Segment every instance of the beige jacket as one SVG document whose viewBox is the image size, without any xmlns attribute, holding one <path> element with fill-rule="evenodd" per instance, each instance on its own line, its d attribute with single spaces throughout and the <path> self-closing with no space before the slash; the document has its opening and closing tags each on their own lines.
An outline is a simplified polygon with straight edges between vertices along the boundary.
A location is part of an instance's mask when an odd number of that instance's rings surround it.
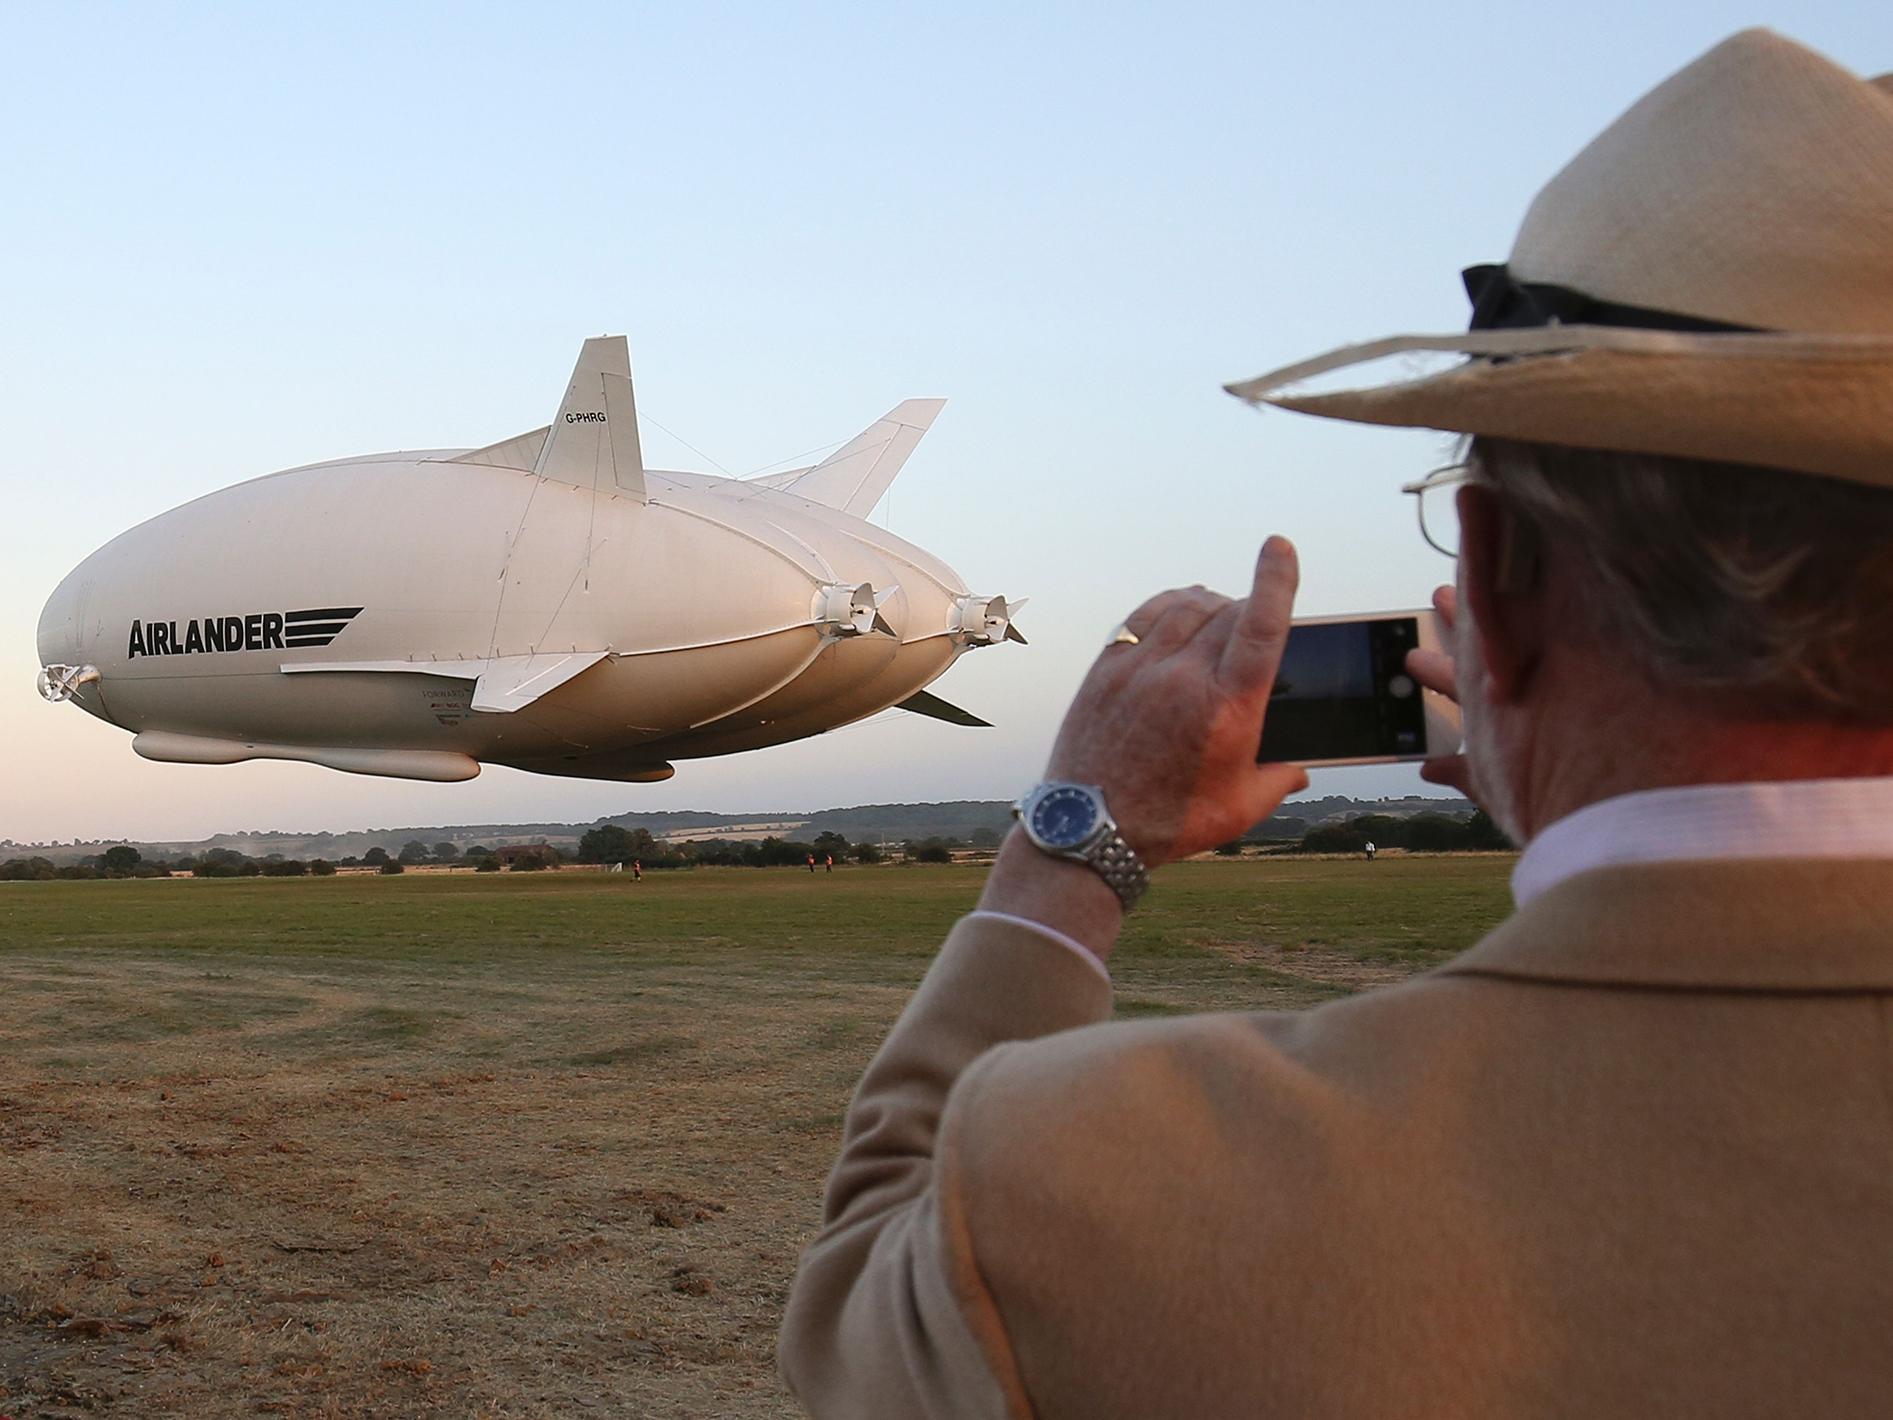
<svg viewBox="0 0 1893 1420">
<path fill-rule="evenodd" d="M 825 1229 L 802 1261 L 781 1335 L 782 1372 L 816 1417 L 1195 1417 L 1889 1416 L 1893 1397 L 1893 863 L 1780 861 L 1605 868 L 1555 887 L 1448 966 L 1399 986 L 1299 1014 L 1214 1015 L 1107 1025 L 1108 987 L 1069 952 L 1020 928 L 972 919 L 958 927 L 858 1088 L 827 1198 Z"/>
</svg>

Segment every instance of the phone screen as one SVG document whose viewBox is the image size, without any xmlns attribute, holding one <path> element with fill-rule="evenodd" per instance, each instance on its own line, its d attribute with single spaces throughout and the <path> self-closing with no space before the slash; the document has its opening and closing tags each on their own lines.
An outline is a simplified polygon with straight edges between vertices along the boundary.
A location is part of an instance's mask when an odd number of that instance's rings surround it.
<svg viewBox="0 0 1893 1420">
<path fill-rule="evenodd" d="M 1422 756 L 1426 749 L 1425 711 L 1419 688 L 1405 670 L 1405 657 L 1418 643 L 1419 630 L 1416 616 L 1292 626 L 1267 711 L 1258 759 L 1267 762 Z"/>
</svg>

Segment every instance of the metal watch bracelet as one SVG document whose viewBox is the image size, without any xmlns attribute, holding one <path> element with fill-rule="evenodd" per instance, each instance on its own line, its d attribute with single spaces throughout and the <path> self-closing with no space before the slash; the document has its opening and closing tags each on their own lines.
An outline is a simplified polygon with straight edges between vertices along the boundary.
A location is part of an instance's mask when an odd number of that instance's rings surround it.
<svg viewBox="0 0 1893 1420">
<path fill-rule="evenodd" d="M 1084 859 L 1116 893 L 1124 911 L 1129 912 L 1147 891 L 1150 880 L 1149 871 L 1138 854 L 1128 844 L 1119 832 L 1114 829 L 1085 852 Z"/>
</svg>

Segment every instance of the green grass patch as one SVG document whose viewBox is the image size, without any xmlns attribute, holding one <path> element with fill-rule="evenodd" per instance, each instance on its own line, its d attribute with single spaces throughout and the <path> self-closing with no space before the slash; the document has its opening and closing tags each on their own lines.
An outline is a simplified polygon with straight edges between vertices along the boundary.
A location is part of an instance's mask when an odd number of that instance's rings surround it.
<svg viewBox="0 0 1893 1420">
<path fill-rule="evenodd" d="M 49 1053 L 183 1038 L 232 1039 L 282 1055 L 365 1061 L 426 1046 L 462 1059 L 525 1058 L 543 1066 L 616 1067 L 701 1051 L 733 1068 L 754 1068 L 758 1021 L 802 1019 L 777 1045 L 811 1061 L 855 1069 L 873 1050 L 955 920 L 976 902 L 984 870 L 960 865 L 857 868 L 815 877 L 796 871 L 713 869 L 649 874 L 644 882 L 596 873 L 0 884 L 0 984 L 30 1003 L 20 1044 Z M 1120 1017 L 1308 1005 L 1435 964 L 1472 943 L 1509 910 L 1507 857 L 1358 860 L 1271 859 L 1190 863 L 1167 868 L 1128 923 L 1111 965 Z M 130 972 L 143 986 L 134 998 L 95 987 Z"/>
</svg>

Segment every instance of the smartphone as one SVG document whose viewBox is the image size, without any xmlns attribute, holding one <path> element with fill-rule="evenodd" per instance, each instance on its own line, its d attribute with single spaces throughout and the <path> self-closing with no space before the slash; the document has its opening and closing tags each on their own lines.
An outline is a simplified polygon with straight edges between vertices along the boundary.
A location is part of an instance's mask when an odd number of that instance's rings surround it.
<svg viewBox="0 0 1893 1420">
<path fill-rule="evenodd" d="M 1443 696 L 1419 686 L 1405 668 L 1410 650 L 1442 648 L 1443 637 L 1435 612 L 1424 610 L 1301 619 L 1293 622 L 1267 710 L 1258 761 L 1296 763 L 1307 767 L 1411 761 L 1455 753 L 1461 744 L 1458 708 Z"/>
</svg>

